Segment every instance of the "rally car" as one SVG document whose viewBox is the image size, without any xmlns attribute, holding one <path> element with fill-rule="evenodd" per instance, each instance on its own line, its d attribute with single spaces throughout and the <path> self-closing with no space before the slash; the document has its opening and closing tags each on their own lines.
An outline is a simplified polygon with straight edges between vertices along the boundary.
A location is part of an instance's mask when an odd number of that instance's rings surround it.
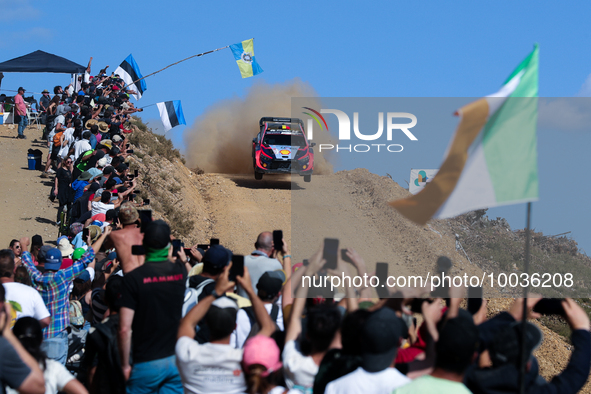
<svg viewBox="0 0 591 394">
<path fill-rule="evenodd" d="M 282 174 L 295 173 L 303 176 L 305 182 L 310 182 L 314 164 L 314 153 L 312 148 L 316 143 L 308 143 L 304 131 L 304 126 L 302 120 L 295 118 L 284 118 L 262 117 L 259 122 L 260 131 L 252 141 L 252 154 L 255 179 L 261 180 L 264 174 Z"/>
</svg>

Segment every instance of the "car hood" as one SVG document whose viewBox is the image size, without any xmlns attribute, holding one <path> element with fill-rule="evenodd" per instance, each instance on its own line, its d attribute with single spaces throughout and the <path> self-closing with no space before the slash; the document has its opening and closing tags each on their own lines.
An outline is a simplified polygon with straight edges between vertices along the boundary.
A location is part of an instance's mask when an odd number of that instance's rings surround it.
<svg viewBox="0 0 591 394">
<path fill-rule="evenodd" d="M 297 152 L 299 148 L 298 146 L 291 146 L 273 145 L 269 145 L 272 150 L 274 154 L 276 159 L 283 160 L 290 160 L 294 159 Z"/>
</svg>

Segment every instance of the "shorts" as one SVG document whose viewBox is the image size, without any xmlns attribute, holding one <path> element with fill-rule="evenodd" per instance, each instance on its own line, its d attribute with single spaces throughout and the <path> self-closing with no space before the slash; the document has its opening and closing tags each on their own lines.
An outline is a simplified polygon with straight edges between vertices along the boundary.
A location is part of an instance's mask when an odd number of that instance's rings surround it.
<svg viewBox="0 0 591 394">
<path fill-rule="evenodd" d="M 52 149 L 50 159 L 53 160 L 57 160 L 58 158 L 58 154 L 61 148 L 62 147 L 53 146 Z"/>
</svg>

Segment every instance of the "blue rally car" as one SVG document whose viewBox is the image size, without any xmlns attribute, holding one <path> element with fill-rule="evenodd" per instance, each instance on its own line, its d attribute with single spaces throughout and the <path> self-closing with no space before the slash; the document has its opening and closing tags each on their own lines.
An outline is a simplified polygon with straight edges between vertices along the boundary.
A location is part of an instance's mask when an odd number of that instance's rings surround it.
<svg viewBox="0 0 591 394">
<path fill-rule="evenodd" d="M 282 118 L 264 117 L 259 120 L 260 131 L 252 141 L 252 154 L 255 179 L 261 180 L 264 174 L 282 174 L 295 173 L 303 176 L 305 182 L 310 182 L 314 164 L 314 156 L 313 147 L 316 143 L 309 143 L 305 135 L 303 121 L 297 118 Z"/>
</svg>

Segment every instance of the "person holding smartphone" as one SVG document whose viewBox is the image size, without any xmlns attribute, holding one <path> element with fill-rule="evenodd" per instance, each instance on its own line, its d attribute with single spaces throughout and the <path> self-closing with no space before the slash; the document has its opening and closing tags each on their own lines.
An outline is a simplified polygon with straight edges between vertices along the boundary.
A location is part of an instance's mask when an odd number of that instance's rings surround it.
<svg viewBox="0 0 591 394">
<path fill-rule="evenodd" d="M 253 288 L 254 288 L 263 274 L 268 271 L 275 271 L 283 269 L 283 264 L 276 258 L 281 255 L 283 260 L 291 264 L 291 257 L 286 243 L 283 239 L 281 249 L 275 250 L 273 239 L 273 233 L 269 232 L 261 232 L 258 236 L 254 245 L 255 249 L 252 253 L 244 258 L 244 265 L 249 271 Z M 248 299 L 248 294 L 239 285 L 237 294 Z"/>
</svg>

